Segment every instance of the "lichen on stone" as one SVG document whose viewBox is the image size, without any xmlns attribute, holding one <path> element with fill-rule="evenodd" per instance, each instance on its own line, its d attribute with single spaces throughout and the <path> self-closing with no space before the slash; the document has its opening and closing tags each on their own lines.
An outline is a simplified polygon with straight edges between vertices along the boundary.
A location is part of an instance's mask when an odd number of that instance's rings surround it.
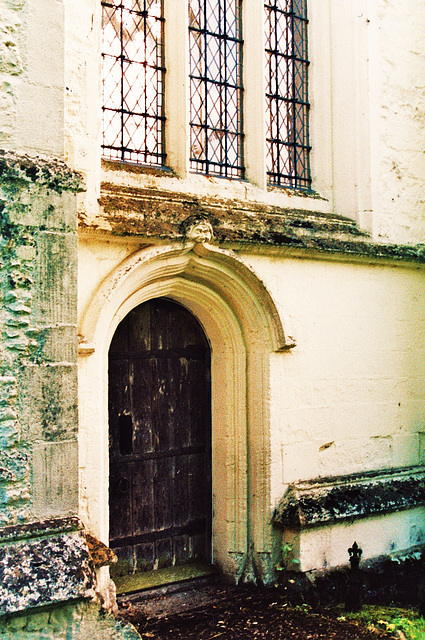
<svg viewBox="0 0 425 640">
<path fill-rule="evenodd" d="M 103 183 L 100 202 L 101 214 L 90 220 L 81 215 L 80 224 L 81 230 L 89 228 L 98 232 L 104 231 L 116 235 L 184 241 L 187 235 L 187 220 L 205 220 L 211 227 L 215 243 L 243 249 L 252 247 L 277 248 L 306 253 L 329 254 L 376 260 L 405 261 L 425 264 L 425 253 L 422 246 L 406 246 L 374 242 L 366 231 L 360 228 L 353 220 L 336 214 L 285 208 L 253 202 L 176 193 L 145 188 L 124 187 L 109 183 Z"/>
<path fill-rule="evenodd" d="M 273 519 L 274 524 L 304 527 L 388 513 L 401 510 L 414 508 L 425 504 L 425 471 L 421 468 L 410 468 L 406 470 L 395 469 L 390 471 L 381 471 L 365 474 L 357 474 L 332 478 L 324 478 L 296 483 L 289 486 L 274 512 Z"/>
<path fill-rule="evenodd" d="M 31 518 L 31 503 L 33 491 L 30 462 L 33 440 L 42 435 L 34 430 L 35 423 L 33 417 L 43 411 L 44 439 L 50 440 L 76 437 L 76 381 L 75 354 L 66 371 L 53 376 L 46 370 L 46 366 L 55 364 L 55 355 L 61 363 L 60 345 L 74 337 L 76 343 L 75 308 L 76 254 L 76 219 L 75 202 L 68 199 L 67 192 L 73 194 L 82 188 L 81 177 L 60 161 L 32 157 L 0 149 L 0 334 L 1 338 L 0 357 L 0 525 L 19 523 Z M 35 379 L 48 379 L 48 392 L 39 385 L 38 394 L 31 396 L 26 388 L 28 367 L 32 367 L 33 376 L 41 368 Z M 63 406 L 75 423 L 72 430 L 65 420 Z M 57 324 L 73 327 L 73 332 L 55 331 Z M 76 344 L 74 349 L 62 348 L 68 355 L 76 352 Z M 56 340 L 62 336 L 60 344 L 53 347 L 53 334 Z M 73 366 L 75 371 L 69 375 L 68 369 Z M 55 246 L 60 247 L 60 252 L 55 252 Z M 68 409 L 73 402 L 74 409 Z"/>
<path fill-rule="evenodd" d="M 66 191 L 76 192 L 84 190 L 83 181 L 80 174 L 70 169 L 65 163 L 58 159 L 48 159 L 37 157 L 33 157 L 23 154 L 18 154 L 12 151 L 0 150 L 0 176 L 2 180 L 17 181 L 25 183 L 33 183 L 40 187 L 45 187 L 59 193 Z"/>
</svg>

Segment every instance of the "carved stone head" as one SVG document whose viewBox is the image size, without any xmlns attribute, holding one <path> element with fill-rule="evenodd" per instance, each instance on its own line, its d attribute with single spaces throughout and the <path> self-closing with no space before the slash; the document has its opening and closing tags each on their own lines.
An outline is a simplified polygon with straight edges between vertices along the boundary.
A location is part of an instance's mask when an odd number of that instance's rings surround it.
<svg viewBox="0 0 425 640">
<path fill-rule="evenodd" d="M 212 241 L 213 235 L 213 229 L 211 224 L 208 220 L 201 218 L 196 218 L 191 220 L 187 227 L 186 235 L 187 239 L 193 242 L 198 243 L 207 243 Z"/>
</svg>

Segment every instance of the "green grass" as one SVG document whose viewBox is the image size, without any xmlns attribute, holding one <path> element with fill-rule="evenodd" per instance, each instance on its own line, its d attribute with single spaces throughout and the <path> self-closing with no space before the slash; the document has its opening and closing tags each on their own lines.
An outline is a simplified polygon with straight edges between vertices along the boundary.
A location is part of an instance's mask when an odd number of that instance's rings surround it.
<svg viewBox="0 0 425 640">
<path fill-rule="evenodd" d="M 384 607 L 369 605 L 365 605 L 360 612 L 354 613 L 345 612 L 342 605 L 338 609 L 338 619 L 352 620 L 371 628 L 387 632 L 396 638 L 399 630 L 407 640 L 425 640 L 425 619 L 414 610 L 391 607 Z"/>
</svg>

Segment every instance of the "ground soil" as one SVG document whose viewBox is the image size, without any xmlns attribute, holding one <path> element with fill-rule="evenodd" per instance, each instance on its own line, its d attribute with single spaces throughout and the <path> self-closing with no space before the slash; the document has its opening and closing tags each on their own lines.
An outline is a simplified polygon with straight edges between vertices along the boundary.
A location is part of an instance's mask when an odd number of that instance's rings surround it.
<svg viewBox="0 0 425 640">
<path fill-rule="evenodd" d="M 120 615 L 134 624 L 143 638 L 157 640 L 232 640 L 236 639 L 299 640 L 366 640 L 391 637 L 386 634 L 360 626 L 353 622 L 337 619 L 337 615 L 330 609 L 313 608 L 303 604 L 289 604 L 286 597 L 278 589 L 242 586 L 237 587 L 218 585 L 186 590 L 173 594 L 151 594 L 151 598 L 122 598 L 120 602 Z"/>
</svg>

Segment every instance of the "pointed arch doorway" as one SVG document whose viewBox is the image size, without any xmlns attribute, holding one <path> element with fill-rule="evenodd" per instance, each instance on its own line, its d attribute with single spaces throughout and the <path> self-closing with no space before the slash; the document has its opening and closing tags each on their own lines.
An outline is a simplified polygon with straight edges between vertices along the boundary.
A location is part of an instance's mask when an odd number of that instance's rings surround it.
<svg viewBox="0 0 425 640">
<path fill-rule="evenodd" d="M 207 564 L 211 563 L 211 515 L 212 511 L 211 468 L 211 352 L 204 330 L 193 314 L 180 304 L 168 298 L 156 298 L 143 303 L 132 310 L 117 327 L 109 349 L 109 446 L 110 478 L 109 489 L 110 545 L 118 556 L 118 563 L 111 570 L 115 577 L 197 562 Z"/>
</svg>

